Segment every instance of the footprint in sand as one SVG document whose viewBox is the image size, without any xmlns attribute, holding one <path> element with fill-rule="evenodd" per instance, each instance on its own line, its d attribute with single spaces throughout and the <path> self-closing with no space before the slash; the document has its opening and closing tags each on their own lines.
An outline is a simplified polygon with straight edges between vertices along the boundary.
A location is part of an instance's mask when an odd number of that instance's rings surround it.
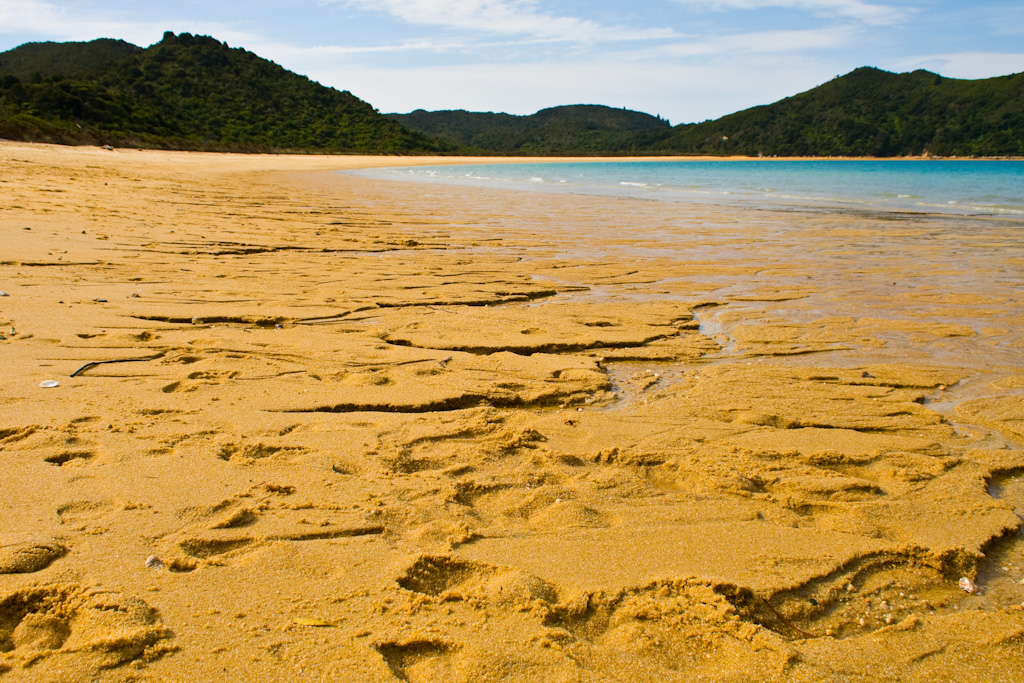
<svg viewBox="0 0 1024 683">
<path fill-rule="evenodd" d="M 160 642 L 171 637 L 171 633 L 162 626 L 155 611 L 141 600 L 112 593 L 90 593 L 80 587 L 66 584 L 57 586 L 35 586 L 0 595 L 0 673 L 31 670 L 33 680 L 93 680 L 99 673 L 139 659 L 154 659 L 174 648 Z"/>
<path fill-rule="evenodd" d="M 43 570 L 67 553 L 67 548 L 52 538 L 37 538 L 33 539 L 23 539 L 4 543 L 0 541 L 0 574 L 31 573 Z"/>
<path fill-rule="evenodd" d="M 445 659 L 459 648 L 455 645 L 438 640 L 413 639 L 405 641 L 379 643 L 375 647 L 393 674 L 401 681 L 437 680 L 446 676 L 437 676 L 445 667 Z"/>
<path fill-rule="evenodd" d="M 458 600 L 470 598 L 482 598 L 494 604 L 515 604 L 520 605 L 540 601 L 552 604 L 558 601 L 556 589 L 540 579 L 513 568 L 493 566 L 455 558 L 445 555 L 423 555 L 395 581 L 404 589 L 443 600 Z"/>
</svg>

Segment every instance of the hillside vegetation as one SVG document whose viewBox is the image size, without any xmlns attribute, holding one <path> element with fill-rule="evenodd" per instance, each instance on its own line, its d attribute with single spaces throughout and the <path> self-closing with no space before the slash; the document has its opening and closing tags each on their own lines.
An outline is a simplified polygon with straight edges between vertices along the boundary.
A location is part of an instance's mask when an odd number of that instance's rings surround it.
<svg viewBox="0 0 1024 683">
<path fill-rule="evenodd" d="M 667 121 L 645 113 L 596 105 L 571 105 L 545 109 L 527 117 L 498 113 L 475 113 L 462 110 L 428 112 L 421 109 L 408 114 L 391 114 L 387 115 L 409 128 L 477 152 L 518 155 L 572 155 L 642 153 L 648 150 L 650 142 L 671 129 Z"/>
<path fill-rule="evenodd" d="M 0 54 L 0 137 L 34 141 L 206 150 L 383 153 L 472 153 L 516 155 L 626 155 L 873 156 L 1024 156 L 1024 74 L 977 80 L 949 79 L 927 71 L 899 74 L 863 67 L 799 95 L 702 123 L 671 126 L 665 120 L 645 113 L 596 105 L 576 105 L 548 108 L 529 116 L 461 111 L 423 111 L 385 116 L 350 93 L 323 86 L 242 49 L 230 47 L 212 38 L 167 32 L 161 42 L 144 49 L 122 41 L 105 39 L 82 43 L 31 43 Z"/>
<path fill-rule="evenodd" d="M 67 78 L 88 79 L 99 77 L 115 62 L 142 51 L 139 47 L 121 40 L 99 39 L 90 42 L 42 43 L 28 43 L 0 55 L 0 75 L 13 76 L 23 81 L 39 78 L 63 77 Z"/>
<path fill-rule="evenodd" d="M 214 38 L 166 33 L 162 41 L 144 50 L 116 41 L 101 40 L 88 43 L 29 44 L 0 55 L 0 137 L 49 142 L 124 145 L 166 148 L 248 151 L 281 150 L 320 152 L 403 153 L 446 152 L 451 148 L 420 133 L 411 132 L 350 93 L 327 88 L 240 48 L 230 48 Z"/>
<path fill-rule="evenodd" d="M 1024 154 L 1024 74 L 978 80 L 952 80 L 924 70 L 900 75 L 872 68 L 861 68 L 814 89 L 766 106 L 756 107 L 701 124 L 677 126 L 670 134 L 652 146 L 652 152 L 688 154 L 810 156 L 895 156 L 928 154 L 940 156 L 995 156 Z"/>
</svg>

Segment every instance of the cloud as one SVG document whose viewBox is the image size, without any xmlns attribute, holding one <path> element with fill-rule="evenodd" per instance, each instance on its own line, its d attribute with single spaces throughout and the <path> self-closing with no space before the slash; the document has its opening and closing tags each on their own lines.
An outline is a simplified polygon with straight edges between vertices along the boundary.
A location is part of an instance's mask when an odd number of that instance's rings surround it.
<svg viewBox="0 0 1024 683">
<path fill-rule="evenodd" d="M 675 0 L 681 4 L 702 6 L 714 10 L 738 9 L 745 10 L 753 10 L 769 8 L 788 8 L 808 11 L 816 15 L 845 17 L 870 25 L 889 25 L 898 24 L 910 14 L 909 10 L 886 5 L 873 3 L 862 0 Z"/>
<path fill-rule="evenodd" d="M 312 46 L 280 45 L 277 53 L 286 52 L 295 55 L 310 54 L 328 56 L 332 55 L 341 56 L 351 55 L 420 52 L 428 52 L 439 53 L 521 46 L 553 42 L 543 38 L 527 38 L 519 40 L 483 41 L 475 40 L 447 40 L 421 39 L 409 40 L 398 43 L 371 45 L 318 45 Z"/>
<path fill-rule="evenodd" d="M 835 66 L 791 55 L 772 56 L 752 61 L 748 59 L 701 64 L 647 61 L 639 69 L 637 63 L 614 54 L 606 56 L 523 63 L 443 65 L 391 67 L 306 62 L 306 72 L 320 82 L 348 90 L 384 112 L 406 112 L 419 108 L 434 110 L 459 109 L 526 114 L 551 106 L 571 104 L 596 104 L 633 109 L 668 117 L 673 123 L 690 122 L 718 117 L 748 107 L 775 101 L 823 83 L 836 75 Z"/>
<path fill-rule="evenodd" d="M 735 34 L 658 46 L 648 51 L 648 57 L 653 58 L 659 57 L 681 59 L 696 57 L 712 57 L 722 55 L 733 57 L 740 55 L 762 55 L 827 50 L 843 46 L 850 43 L 854 32 L 844 26 L 824 29 L 783 31 L 771 31 Z"/>
<path fill-rule="evenodd" d="M 230 24 L 155 18 L 140 21 L 127 14 L 114 11 L 100 12 L 88 12 L 76 5 L 69 7 L 39 0 L 0 0 L 0 35 L 17 35 L 25 40 L 50 39 L 61 41 L 86 41 L 104 37 L 121 39 L 144 47 L 159 40 L 165 31 L 188 32 L 213 36 L 234 45 L 259 43 L 262 38 L 249 32 L 240 31 Z"/>
<path fill-rule="evenodd" d="M 1024 53 L 1005 53 L 962 52 L 936 55 L 923 55 L 897 62 L 892 68 L 902 71 L 910 71 L 920 69 L 932 71 L 951 78 L 974 79 L 990 78 L 997 74 L 1002 75 L 1024 72 Z"/>
<path fill-rule="evenodd" d="M 48 33 L 60 22 L 62 13 L 54 6 L 48 3 L 31 0 L 0 0 L 0 33 Z"/>
<path fill-rule="evenodd" d="M 664 38 L 674 35 L 671 29 L 635 29 L 606 26 L 590 20 L 569 16 L 558 16 L 537 10 L 537 0 L 339 0 L 348 6 L 367 11 L 382 11 L 409 24 L 428 26 L 438 26 L 454 30 L 503 35 L 527 35 L 542 39 L 586 43 Z"/>
</svg>

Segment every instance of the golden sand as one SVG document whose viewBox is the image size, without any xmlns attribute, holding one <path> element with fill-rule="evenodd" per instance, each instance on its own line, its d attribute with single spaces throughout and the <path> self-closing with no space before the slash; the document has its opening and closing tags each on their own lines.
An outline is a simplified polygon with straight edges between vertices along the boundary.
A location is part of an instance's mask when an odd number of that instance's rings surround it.
<svg viewBox="0 0 1024 683">
<path fill-rule="evenodd" d="M 464 159 L 242 156 L 70 148 L 1 143 L 0 153 L 0 574 L 0 680 L 24 681 L 711 681 L 1024 680 L 1024 447 L 1024 244 L 1019 226 L 992 220 L 739 209 L 373 181 L 326 171 L 397 164 L 464 163 Z M 962 577 L 978 586 L 970 595 L 957 586 Z"/>
</svg>

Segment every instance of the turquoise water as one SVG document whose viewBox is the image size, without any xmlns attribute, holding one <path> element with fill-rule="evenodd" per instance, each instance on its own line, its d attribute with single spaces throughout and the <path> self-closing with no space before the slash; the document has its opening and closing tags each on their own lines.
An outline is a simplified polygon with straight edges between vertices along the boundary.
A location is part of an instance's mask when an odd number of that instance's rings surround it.
<svg viewBox="0 0 1024 683">
<path fill-rule="evenodd" d="M 690 161 L 668 160 L 658 161 L 523 163 L 393 168 L 358 172 L 364 176 L 411 181 L 436 182 L 507 189 L 620 196 L 674 202 L 695 202 L 770 208 L 814 208 L 994 216 L 1024 220 L 1024 160 L 736 160 Z"/>
</svg>

